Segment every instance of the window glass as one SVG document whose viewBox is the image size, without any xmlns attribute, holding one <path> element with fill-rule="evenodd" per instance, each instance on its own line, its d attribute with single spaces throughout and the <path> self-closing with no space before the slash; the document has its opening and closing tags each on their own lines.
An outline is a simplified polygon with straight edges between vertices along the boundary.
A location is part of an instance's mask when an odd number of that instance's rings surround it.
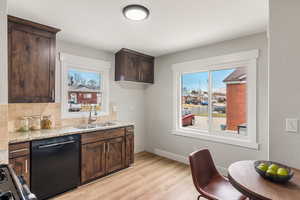
<svg viewBox="0 0 300 200">
<path fill-rule="evenodd" d="M 86 112 L 92 109 L 99 111 L 101 110 L 102 102 L 102 95 L 101 87 L 102 89 L 101 80 L 101 73 L 97 72 L 84 71 L 76 69 L 69 69 L 68 72 L 68 112 Z"/>
<path fill-rule="evenodd" d="M 212 131 L 225 131 L 229 133 L 236 134 L 241 134 L 245 135 L 247 126 L 247 72 L 246 67 L 240 67 L 236 68 L 212 71 L 212 122 Z"/>
<path fill-rule="evenodd" d="M 182 105 L 181 122 L 183 127 L 194 128 L 192 129 L 208 130 L 208 106 L 209 102 L 208 85 L 209 72 L 200 72 L 198 73 L 187 73 L 182 75 Z"/>
<path fill-rule="evenodd" d="M 186 73 L 182 75 L 182 84 L 181 115 L 181 124 L 183 128 L 189 128 L 217 132 L 224 132 L 228 133 L 246 135 L 247 125 L 247 74 L 246 67 L 239 67 L 237 68 L 231 68 L 219 70 L 214 70 L 206 72 Z"/>
</svg>

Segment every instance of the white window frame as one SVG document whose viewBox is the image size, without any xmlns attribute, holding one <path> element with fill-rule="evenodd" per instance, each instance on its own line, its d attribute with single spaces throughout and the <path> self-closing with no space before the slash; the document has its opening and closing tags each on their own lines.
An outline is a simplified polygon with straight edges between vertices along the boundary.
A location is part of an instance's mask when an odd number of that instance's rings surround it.
<svg viewBox="0 0 300 200">
<path fill-rule="evenodd" d="M 75 69 L 85 71 L 97 72 L 101 74 L 101 83 L 102 101 L 102 111 L 97 112 L 97 116 L 102 116 L 109 115 L 109 74 L 111 66 L 110 62 L 99 60 L 88 58 L 72 55 L 64 53 L 60 53 L 59 58 L 61 65 L 61 108 L 62 118 L 75 118 L 88 117 L 90 112 L 68 112 L 68 77 L 67 79 L 69 69 Z"/>
<path fill-rule="evenodd" d="M 174 96 L 173 101 L 173 127 L 172 134 L 217 142 L 254 149 L 258 149 L 257 136 L 256 118 L 257 110 L 256 101 L 257 63 L 259 53 L 258 49 L 226 55 L 197 60 L 172 65 L 173 75 L 173 92 Z M 236 67 L 247 67 L 247 134 L 246 136 L 235 134 L 226 134 L 227 132 L 207 130 L 208 131 L 185 128 L 182 127 L 182 111 L 182 100 L 181 95 L 182 89 L 181 80 L 182 74 L 188 73 L 205 72 L 215 70 L 238 68 Z M 211 107 L 211 103 L 208 103 Z M 209 101 L 211 101 L 210 96 Z M 210 118 L 212 117 L 210 113 Z"/>
</svg>

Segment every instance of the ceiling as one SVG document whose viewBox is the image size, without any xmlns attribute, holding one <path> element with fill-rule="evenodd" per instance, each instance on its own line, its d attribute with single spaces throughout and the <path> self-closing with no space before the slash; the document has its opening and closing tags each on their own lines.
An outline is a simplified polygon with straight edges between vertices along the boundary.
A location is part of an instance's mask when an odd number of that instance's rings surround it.
<svg viewBox="0 0 300 200">
<path fill-rule="evenodd" d="M 8 0 L 8 9 L 9 14 L 62 29 L 58 35 L 58 39 L 80 44 L 98 49 L 115 52 L 123 47 L 158 56 L 186 49 L 226 40 L 251 34 L 266 31 L 268 18 L 268 0 L 188 0 L 188 1 L 176 0 L 79 0 Z M 137 22 L 128 20 L 124 18 L 121 11 L 123 7 L 130 3 L 139 3 L 144 5 L 150 9 L 151 14 L 147 20 Z"/>
</svg>

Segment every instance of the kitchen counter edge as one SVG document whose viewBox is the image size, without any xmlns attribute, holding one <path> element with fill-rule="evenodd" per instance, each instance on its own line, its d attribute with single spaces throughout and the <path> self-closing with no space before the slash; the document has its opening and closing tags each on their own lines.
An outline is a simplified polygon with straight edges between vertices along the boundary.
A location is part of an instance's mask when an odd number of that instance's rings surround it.
<svg viewBox="0 0 300 200">
<path fill-rule="evenodd" d="M 130 122 L 118 122 L 116 125 L 112 126 L 94 128 L 86 129 L 81 129 L 74 127 L 65 127 L 46 130 L 42 130 L 25 132 L 10 132 L 9 135 L 9 144 L 13 144 L 25 142 L 29 142 L 31 141 L 45 139 L 64 136 L 68 135 L 81 134 L 86 134 L 97 131 L 112 130 L 110 129 L 122 128 L 130 126 L 135 126 L 135 124 Z"/>
</svg>

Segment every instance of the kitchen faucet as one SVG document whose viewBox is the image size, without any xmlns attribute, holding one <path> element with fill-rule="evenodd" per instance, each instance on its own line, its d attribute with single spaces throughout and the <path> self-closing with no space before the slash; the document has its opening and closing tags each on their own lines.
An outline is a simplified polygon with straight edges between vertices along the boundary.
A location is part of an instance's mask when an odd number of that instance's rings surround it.
<svg viewBox="0 0 300 200">
<path fill-rule="evenodd" d="M 89 124 L 91 124 L 97 120 L 97 111 L 95 107 L 94 108 L 94 117 L 92 117 L 93 106 L 91 106 L 89 114 L 88 123 Z"/>
</svg>

